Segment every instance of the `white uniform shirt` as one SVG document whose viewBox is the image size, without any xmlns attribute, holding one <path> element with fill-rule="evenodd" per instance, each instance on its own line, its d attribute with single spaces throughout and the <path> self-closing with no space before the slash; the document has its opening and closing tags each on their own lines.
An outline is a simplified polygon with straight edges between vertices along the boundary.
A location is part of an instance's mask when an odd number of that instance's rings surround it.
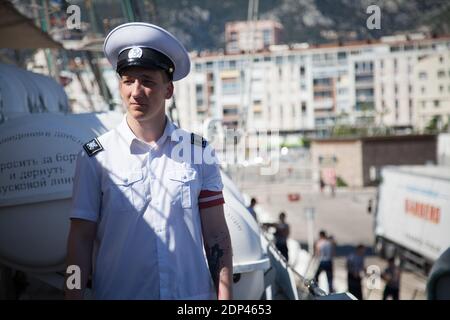
<svg viewBox="0 0 450 320">
<path fill-rule="evenodd" d="M 319 239 L 317 243 L 318 252 L 319 260 L 323 262 L 330 261 L 332 260 L 333 248 L 333 246 L 330 240 L 326 239 Z"/>
<path fill-rule="evenodd" d="M 220 173 L 218 164 L 193 163 L 193 155 L 211 148 L 191 143 L 191 135 L 177 127 L 167 119 L 165 131 L 153 147 L 141 141 L 134 135 L 124 118 L 120 125 L 97 139 L 104 149 L 90 157 L 84 151 L 79 154 L 76 167 L 71 218 L 79 218 L 97 222 L 97 234 L 94 249 L 93 292 L 96 299 L 216 299 L 203 245 L 199 207 L 207 207 L 224 203 Z M 178 151 L 181 145 L 188 147 L 179 154 L 187 156 L 186 161 L 173 156 L 172 151 Z M 180 130 L 183 135 L 183 143 L 177 143 Z M 185 154 L 186 150 L 192 153 L 189 160 L 189 154 Z"/>
</svg>

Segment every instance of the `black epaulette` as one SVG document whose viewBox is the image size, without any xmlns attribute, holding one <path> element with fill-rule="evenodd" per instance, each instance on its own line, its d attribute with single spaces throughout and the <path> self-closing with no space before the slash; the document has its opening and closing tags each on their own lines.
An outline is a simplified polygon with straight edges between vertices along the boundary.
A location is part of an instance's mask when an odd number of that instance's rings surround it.
<svg viewBox="0 0 450 320">
<path fill-rule="evenodd" d="M 95 138 L 83 145 L 84 150 L 85 150 L 89 157 L 91 157 L 99 152 L 104 150 L 102 146 L 98 140 L 96 139 L 98 138 Z"/>
<path fill-rule="evenodd" d="M 202 146 L 202 148 L 205 148 L 207 144 L 207 142 L 204 138 L 199 135 L 192 133 L 191 134 L 191 144 L 199 146 Z"/>
</svg>

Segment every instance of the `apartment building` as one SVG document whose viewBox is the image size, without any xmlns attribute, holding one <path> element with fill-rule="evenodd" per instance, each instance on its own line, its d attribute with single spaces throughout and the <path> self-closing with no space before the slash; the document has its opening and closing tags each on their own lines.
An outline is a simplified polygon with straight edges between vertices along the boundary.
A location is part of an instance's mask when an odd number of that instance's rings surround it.
<svg viewBox="0 0 450 320">
<path fill-rule="evenodd" d="M 414 87 L 414 109 L 416 112 L 415 116 L 417 121 L 418 128 L 422 130 L 426 128 L 435 119 L 438 129 L 450 124 L 450 51 L 444 51 L 441 53 L 437 53 L 432 55 L 420 57 L 414 69 L 413 79 L 416 84 Z"/>
<path fill-rule="evenodd" d="M 177 103 L 182 126 L 201 133 L 205 120 L 217 119 L 229 128 L 242 128 L 260 131 L 275 130 L 286 133 L 300 133 L 324 130 L 339 124 L 362 126 L 378 125 L 400 128 L 419 127 L 414 99 L 419 74 L 414 71 L 424 58 L 440 52 L 450 53 L 450 37 L 428 39 L 417 35 L 407 37 L 403 36 L 387 37 L 379 40 L 312 46 L 307 44 L 273 45 L 253 53 L 219 54 L 192 54 L 192 69 L 189 76 L 176 84 Z M 446 82 L 440 85 L 447 86 Z"/>
<path fill-rule="evenodd" d="M 278 22 L 270 20 L 260 20 L 256 21 L 238 21 L 225 23 L 225 34 L 226 52 L 231 54 L 235 53 L 248 52 L 254 50 L 262 50 L 267 48 L 271 45 L 276 45 L 280 43 L 281 39 L 282 29 L 283 29 L 282 25 Z"/>
<path fill-rule="evenodd" d="M 386 37 L 384 42 L 387 46 L 387 50 L 382 54 L 377 55 L 374 59 L 375 67 L 375 102 L 377 118 L 377 124 L 392 127 L 418 127 L 414 105 L 414 97 L 418 84 L 414 69 L 422 58 L 440 52 L 450 52 L 449 38 L 435 39 L 428 39 L 418 36 L 409 39 L 404 36 L 396 36 L 394 37 Z"/>
</svg>

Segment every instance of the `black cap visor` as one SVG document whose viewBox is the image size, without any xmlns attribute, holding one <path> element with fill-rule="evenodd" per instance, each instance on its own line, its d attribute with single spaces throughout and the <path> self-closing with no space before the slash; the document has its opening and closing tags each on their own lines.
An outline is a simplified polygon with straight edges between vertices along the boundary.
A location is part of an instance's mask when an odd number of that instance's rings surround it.
<svg viewBox="0 0 450 320">
<path fill-rule="evenodd" d="M 128 58 L 128 53 L 131 49 L 125 50 L 119 54 L 116 71 L 120 74 L 126 68 L 135 66 L 155 70 L 153 69 L 157 69 L 165 71 L 168 75 L 170 80 L 173 80 L 174 65 L 172 61 L 167 57 L 163 54 L 155 50 L 148 48 L 142 48 L 142 56 L 134 58 Z"/>
</svg>

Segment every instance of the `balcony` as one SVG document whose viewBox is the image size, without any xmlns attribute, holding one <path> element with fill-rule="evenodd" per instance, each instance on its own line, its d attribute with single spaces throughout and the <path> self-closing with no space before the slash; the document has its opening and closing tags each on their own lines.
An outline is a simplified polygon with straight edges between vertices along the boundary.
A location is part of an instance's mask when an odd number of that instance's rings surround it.
<svg viewBox="0 0 450 320">
<path fill-rule="evenodd" d="M 320 98 L 318 99 L 314 99 L 314 109 L 332 109 L 334 106 L 334 100 L 331 98 Z"/>
<path fill-rule="evenodd" d="M 358 80 L 360 81 L 355 81 L 355 88 L 359 89 L 360 88 L 373 88 L 374 84 L 374 81 L 372 80 Z"/>
<path fill-rule="evenodd" d="M 321 84 L 318 84 L 313 86 L 313 90 L 317 92 L 320 91 L 333 91 L 333 87 L 330 83 L 330 85 Z"/>
</svg>

